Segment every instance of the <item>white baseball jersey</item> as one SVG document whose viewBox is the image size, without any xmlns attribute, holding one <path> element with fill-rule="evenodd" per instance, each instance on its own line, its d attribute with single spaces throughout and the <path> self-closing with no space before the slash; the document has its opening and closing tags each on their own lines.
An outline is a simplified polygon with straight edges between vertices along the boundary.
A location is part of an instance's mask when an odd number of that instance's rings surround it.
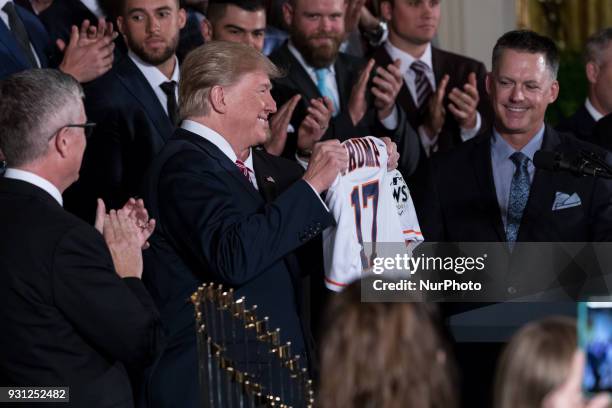
<svg viewBox="0 0 612 408">
<path fill-rule="evenodd" d="M 387 172 L 387 164 L 388 160 L 385 143 L 375 137 L 369 137 L 350 139 L 342 143 L 349 152 L 349 166 L 346 174 L 338 176 L 327 192 L 326 203 L 338 224 L 323 231 L 323 245 L 326 286 L 331 290 L 340 291 L 353 281 L 361 277 L 362 272 L 370 268 L 373 256 L 394 256 L 397 251 L 392 254 L 382 254 L 383 249 L 397 249 L 399 245 L 376 245 L 376 243 L 403 243 L 407 240 L 412 241 L 423 240 L 408 190 L 399 172 Z M 402 214 L 401 218 L 398 212 L 401 208 Z"/>
<path fill-rule="evenodd" d="M 397 211 L 402 228 L 404 239 L 410 248 L 414 248 L 418 243 L 423 241 L 423 237 L 409 189 L 404 180 L 401 174 L 398 170 L 393 170 L 387 174 L 394 200 L 395 200 Z"/>
</svg>

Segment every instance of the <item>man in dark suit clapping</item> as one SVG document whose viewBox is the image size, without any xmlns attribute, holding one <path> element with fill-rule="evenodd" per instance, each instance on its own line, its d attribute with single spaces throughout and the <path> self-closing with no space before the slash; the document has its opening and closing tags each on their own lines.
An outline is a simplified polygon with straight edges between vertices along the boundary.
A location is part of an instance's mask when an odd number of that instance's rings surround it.
<svg viewBox="0 0 612 408">
<path fill-rule="evenodd" d="M 125 368 L 140 369 L 154 357 L 161 345 L 161 330 L 158 312 L 140 280 L 143 268 L 141 249 L 154 229 L 154 223 L 148 220 L 142 202 L 131 201 L 121 210 L 105 215 L 103 203 L 99 203 L 96 229 L 62 209 L 62 192 L 77 179 L 86 140 L 85 132 L 93 125 L 86 121 L 80 85 L 71 77 L 54 70 L 41 69 L 15 74 L 0 82 L 0 146 L 9 164 L 4 177 L 0 178 L 0 222 L 4 236 L 0 244 L 0 385 L 27 386 L 69 387 L 71 405 L 77 407 L 133 407 L 132 391 Z"/>
</svg>

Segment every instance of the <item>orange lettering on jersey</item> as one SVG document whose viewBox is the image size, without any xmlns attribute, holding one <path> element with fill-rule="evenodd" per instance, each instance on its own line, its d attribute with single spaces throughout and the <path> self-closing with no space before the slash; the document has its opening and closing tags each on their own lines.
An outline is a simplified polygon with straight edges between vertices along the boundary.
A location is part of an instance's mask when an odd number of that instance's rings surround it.
<svg viewBox="0 0 612 408">
<path fill-rule="evenodd" d="M 349 172 L 353 171 L 356 167 L 355 150 L 354 146 L 351 142 L 351 140 L 349 140 L 344 143 L 349 155 L 349 163 L 348 170 Z"/>
<path fill-rule="evenodd" d="M 380 167 L 380 153 L 377 146 L 371 139 L 364 138 L 346 140 L 344 144 L 349 154 L 349 165 L 348 172 L 365 167 Z"/>
<path fill-rule="evenodd" d="M 380 167 L 380 162 L 379 157 L 380 159 L 380 153 L 377 146 L 374 143 L 371 139 L 367 139 L 370 144 L 372 148 L 374 162 L 373 166 L 378 167 Z"/>
</svg>

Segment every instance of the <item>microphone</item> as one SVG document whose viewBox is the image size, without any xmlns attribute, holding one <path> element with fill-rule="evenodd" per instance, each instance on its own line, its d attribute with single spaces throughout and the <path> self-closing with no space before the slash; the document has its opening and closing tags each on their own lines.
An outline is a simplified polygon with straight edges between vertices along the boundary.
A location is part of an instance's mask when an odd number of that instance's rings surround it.
<svg viewBox="0 0 612 408">
<path fill-rule="evenodd" d="M 611 177 L 609 170 L 598 166 L 582 154 L 566 154 L 556 151 L 548 151 L 540 150 L 535 152 L 533 161 L 536 168 L 539 169 L 553 171 L 567 171 L 579 176 Z"/>
</svg>

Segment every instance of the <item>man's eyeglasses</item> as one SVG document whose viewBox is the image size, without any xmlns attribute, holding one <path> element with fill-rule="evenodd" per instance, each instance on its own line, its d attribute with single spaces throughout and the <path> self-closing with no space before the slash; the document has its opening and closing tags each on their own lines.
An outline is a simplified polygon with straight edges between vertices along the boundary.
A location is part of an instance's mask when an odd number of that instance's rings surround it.
<svg viewBox="0 0 612 408">
<path fill-rule="evenodd" d="M 59 132 L 64 128 L 70 127 L 77 128 L 82 128 L 84 129 L 85 137 L 88 138 L 90 137 L 96 125 L 96 123 L 90 122 L 82 124 L 70 124 L 64 125 L 62 126 L 53 133 L 48 139 L 49 140 L 50 140 Z"/>
</svg>

